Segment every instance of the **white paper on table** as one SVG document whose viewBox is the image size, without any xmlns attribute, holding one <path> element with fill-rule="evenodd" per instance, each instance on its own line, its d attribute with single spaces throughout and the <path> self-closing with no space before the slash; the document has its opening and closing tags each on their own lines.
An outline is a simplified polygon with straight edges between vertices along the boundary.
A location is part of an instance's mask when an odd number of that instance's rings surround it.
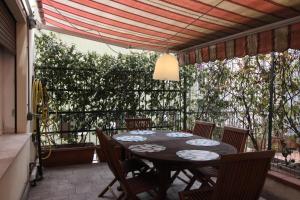
<svg viewBox="0 0 300 200">
<path fill-rule="evenodd" d="M 219 158 L 219 154 L 210 151 L 198 150 L 183 150 L 176 152 L 176 155 L 181 158 L 189 160 L 197 161 L 201 161 L 214 160 Z"/>
<path fill-rule="evenodd" d="M 116 137 L 115 139 L 121 141 L 135 142 L 144 141 L 148 139 L 146 137 L 138 136 L 118 136 L 120 137 Z"/>
<path fill-rule="evenodd" d="M 215 146 L 220 144 L 220 142 L 214 140 L 206 139 L 192 139 L 194 140 L 189 140 L 185 142 L 188 144 L 198 146 Z"/>
</svg>

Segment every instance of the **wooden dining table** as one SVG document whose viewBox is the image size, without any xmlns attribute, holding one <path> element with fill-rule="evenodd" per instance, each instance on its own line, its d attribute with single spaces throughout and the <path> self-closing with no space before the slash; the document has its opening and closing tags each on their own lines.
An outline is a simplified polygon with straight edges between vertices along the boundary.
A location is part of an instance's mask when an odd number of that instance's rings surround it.
<svg viewBox="0 0 300 200">
<path fill-rule="evenodd" d="M 152 162 L 157 170 L 159 179 L 158 194 L 157 199 L 161 200 L 166 199 L 166 192 L 169 187 L 171 178 L 171 171 L 176 170 L 192 169 L 193 168 L 205 166 L 217 166 L 220 160 L 220 157 L 212 160 L 198 160 L 198 161 L 186 159 L 180 157 L 175 153 L 181 150 L 203 150 L 217 153 L 221 156 L 224 155 L 237 153 L 236 148 L 228 144 L 220 142 L 218 145 L 208 146 L 197 146 L 186 143 L 188 140 L 197 139 L 205 139 L 197 135 L 193 135 L 189 137 L 170 137 L 166 134 L 174 132 L 175 131 L 163 131 L 157 130 L 150 134 L 132 134 L 133 132 L 126 132 L 114 135 L 113 138 L 116 142 L 122 146 L 125 150 L 130 152 L 131 154 L 140 158 L 148 160 Z M 142 152 L 132 151 L 129 146 L 135 145 L 139 145 L 141 144 L 154 144 L 159 145 L 165 147 L 165 150 L 157 152 Z M 145 137 L 147 139 L 144 141 L 122 141 L 118 140 L 119 137 L 124 136 L 133 136 L 133 135 Z"/>
</svg>

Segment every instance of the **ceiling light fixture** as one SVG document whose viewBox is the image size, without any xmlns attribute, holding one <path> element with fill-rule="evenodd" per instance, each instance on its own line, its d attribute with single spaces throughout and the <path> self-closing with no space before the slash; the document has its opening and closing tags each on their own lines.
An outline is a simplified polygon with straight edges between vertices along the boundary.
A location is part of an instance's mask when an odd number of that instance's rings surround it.
<svg viewBox="0 0 300 200">
<path fill-rule="evenodd" d="M 177 59 L 176 56 L 173 55 L 168 53 L 164 53 L 166 54 L 163 54 L 158 58 L 156 62 L 154 71 L 153 75 L 153 79 L 158 80 L 162 80 L 179 81 L 179 64 Z"/>
</svg>

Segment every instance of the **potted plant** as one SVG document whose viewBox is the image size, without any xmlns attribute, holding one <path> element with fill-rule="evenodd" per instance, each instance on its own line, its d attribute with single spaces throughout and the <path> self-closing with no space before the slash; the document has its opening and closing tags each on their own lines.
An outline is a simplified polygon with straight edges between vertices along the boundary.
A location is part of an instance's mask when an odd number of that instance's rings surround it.
<svg viewBox="0 0 300 200">
<path fill-rule="evenodd" d="M 60 129 L 60 135 L 52 136 L 51 145 L 45 146 L 43 150 L 43 154 L 45 159 L 43 161 L 43 165 L 47 167 L 56 166 L 68 165 L 77 164 L 92 163 L 95 149 L 94 143 L 86 142 L 87 133 L 78 131 L 72 131 L 69 121 L 61 124 Z M 59 144 L 55 138 L 66 143 Z"/>
</svg>

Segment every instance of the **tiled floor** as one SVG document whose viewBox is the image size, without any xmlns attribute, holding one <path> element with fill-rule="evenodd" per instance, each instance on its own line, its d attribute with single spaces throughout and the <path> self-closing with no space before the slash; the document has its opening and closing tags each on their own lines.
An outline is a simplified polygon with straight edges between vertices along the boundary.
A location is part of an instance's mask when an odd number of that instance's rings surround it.
<svg viewBox="0 0 300 200">
<path fill-rule="evenodd" d="M 28 200 L 91 200 L 110 199 L 114 199 L 111 192 L 107 192 L 104 198 L 99 198 L 97 197 L 101 190 L 111 181 L 113 177 L 109 169 L 105 163 L 101 163 L 99 164 L 79 165 L 62 167 L 52 168 L 48 168 L 44 170 L 44 179 L 37 183 L 37 186 L 31 188 L 29 194 Z M 169 199 L 178 199 L 178 191 L 182 190 L 184 186 L 179 180 L 176 180 L 173 185 L 168 192 Z M 142 194 L 141 198 L 146 200 L 151 198 L 152 197 L 146 194 Z M 119 184 L 114 184 L 114 191 L 117 195 L 119 194 L 115 187 Z"/>
<path fill-rule="evenodd" d="M 62 167 L 52 168 L 48 168 L 44 170 L 44 179 L 36 184 L 37 186 L 30 188 L 28 200 L 97 200 L 114 199 L 114 198 L 111 192 L 107 192 L 105 198 L 99 198 L 97 197 L 100 192 L 112 179 L 112 175 L 109 169 L 105 163 L 101 163 L 97 164 L 79 165 Z M 181 181 L 177 179 L 172 186 L 168 189 L 168 199 L 173 200 L 178 200 L 178 191 L 182 191 L 185 185 Z M 143 200 L 148 200 L 153 198 L 147 194 L 143 194 L 139 197 Z M 117 195 L 119 194 L 115 187 L 119 184 L 115 184 L 113 189 Z"/>
</svg>

